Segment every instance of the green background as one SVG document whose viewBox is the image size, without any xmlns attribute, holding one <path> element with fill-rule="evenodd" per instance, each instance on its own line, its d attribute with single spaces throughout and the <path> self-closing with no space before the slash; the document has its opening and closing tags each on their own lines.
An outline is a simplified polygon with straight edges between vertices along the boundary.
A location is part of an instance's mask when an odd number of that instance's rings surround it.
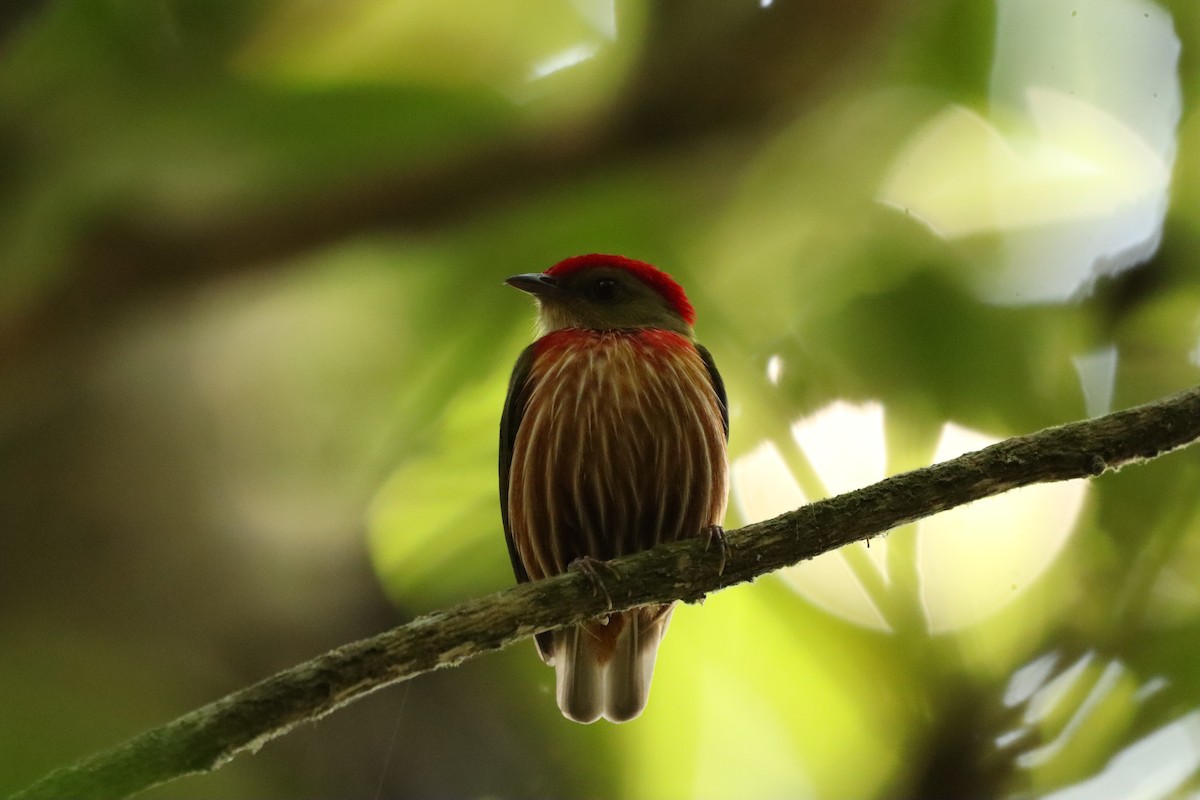
<svg viewBox="0 0 1200 800">
<path fill-rule="evenodd" d="M 877 199 L 878 187 L 907 140 L 949 103 L 988 113 L 996 6 L 967 0 L 643 3 L 552 2 L 80 0 L 13 4 L 0 21 L 0 793 L 336 645 L 512 583 L 495 497 L 495 436 L 509 368 L 532 335 L 532 306 L 502 280 L 581 252 L 617 252 L 659 264 L 686 286 L 731 395 L 733 459 L 772 447 L 807 497 L 821 493 L 819 461 L 789 429 L 835 400 L 883 407 L 888 471 L 927 464 L 946 421 L 998 439 L 1089 415 L 1074 358 L 1111 347 L 1113 409 L 1195 385 L 1200 375 L 1200 176 L 1197 172 L 1200 13 L 1190 0 L 1165 3 L 1181 43 L 1182 112 L 1161 247 L 1144 263 L 1059 303 L 993 304 L 979 293 L 978 271 L 994 267 L 1001 232 L 950 241 Z M 767 577 L 675 612 L 647 714 L 626 726 L 568 724 L 555 709 L 551 674 L 527 644 L 381 692 L 216 771 L 153 790 L 146 797 L 857 797 L 1111 796 L 1122 764 L 1146 780 L 1145 798 L 1200 791 L 1200 452 L 1185 451 L 1093 481 L 1059 548 L 1039 555 L 1041 522 L 1027 522 L 1019 563 L 1040 559 L 1010 600 L 972 624 L 932 633 L 916 529 L 891 533 L 885 551 L 854 550 L 840 585 L 869 599 L 882 623 L 863 626 L 807 590 L 802 575 Z M 1105 53 L 1072 64 L 1080 76 L 1103 75 Z M 728 526 L 753 516 L 735 495 Z"/>
</svg>

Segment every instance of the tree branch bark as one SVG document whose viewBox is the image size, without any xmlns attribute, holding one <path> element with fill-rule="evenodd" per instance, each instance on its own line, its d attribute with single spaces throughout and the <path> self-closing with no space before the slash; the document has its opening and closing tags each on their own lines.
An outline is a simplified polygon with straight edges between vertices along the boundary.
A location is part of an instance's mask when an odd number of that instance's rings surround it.
<svg viewBox="0 0 1200 800">
<path fill-rule="evenodd" d="M 615 575 L 604 580 L 608 598 L 601 596 L 583 575 L 572 573 L 513 588 L 422 617 L 378 636 L 346 645 L 238 691 L 108 750 L 51 773 L 12 797 L 16 800 L 69 797 L 119 798 L 187 774 L 210 771 L 236 756 L 385 686 L 500 649 L 543 630 L 561 627 L 613 611 L 676 600 L 696 601 L 713 592 L 948 509 L 1030 484 L 1090 477 L 1157 457 L 1200 440 L 1200 391 L 1198 387 L 1163 399 L 1109 415 L 1013 438 L 946 462 L 895 476 L 865 488 L 817 502 L 726 534 L 730 548 L 724 572 L 717 574 L 718 556 L 698 538 L 614 560 Z"/>
</svg>

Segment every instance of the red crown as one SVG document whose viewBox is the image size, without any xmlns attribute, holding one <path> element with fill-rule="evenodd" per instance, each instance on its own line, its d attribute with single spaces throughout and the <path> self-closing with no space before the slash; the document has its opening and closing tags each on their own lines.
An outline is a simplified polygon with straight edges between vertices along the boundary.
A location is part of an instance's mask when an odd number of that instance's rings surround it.
<svg viewBox="0 0 1200 800">
<path fill-rule="evenodd" d="M 616 255 L 598 254 L 587 254 L 565 259 L 546 270 L 547 275 L 560 278 L 582 270 L 598 267 L 613 267 L 626 270 L 660 294 L 684 320 L 689 325 L 693 324 L 695 319 L 695 310 L 688 300 L 682 287 L 668 274 L 648 263 Z"/>
</svg>

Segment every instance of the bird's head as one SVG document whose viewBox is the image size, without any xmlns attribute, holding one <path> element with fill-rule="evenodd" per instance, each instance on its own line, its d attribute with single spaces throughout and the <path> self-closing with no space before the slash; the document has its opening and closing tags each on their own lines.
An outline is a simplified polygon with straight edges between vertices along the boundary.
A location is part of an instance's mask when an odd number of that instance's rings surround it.
<svg viewBox="0 0 1200 800">
<path fill-rule="evenodd" d="M 541 335 L 564 328 L 604 330 L 648 328 L 664 329 L 691 336 L 695 313 L 681 286 L 666 273 L 647 263 L 615 255 L 592 254 L 573 257 L 560 262 L 541 273 L 520 274 L 506 279 L 508 284 L 534 296 L 539 306 L 538 322 Z"/>
</svg>

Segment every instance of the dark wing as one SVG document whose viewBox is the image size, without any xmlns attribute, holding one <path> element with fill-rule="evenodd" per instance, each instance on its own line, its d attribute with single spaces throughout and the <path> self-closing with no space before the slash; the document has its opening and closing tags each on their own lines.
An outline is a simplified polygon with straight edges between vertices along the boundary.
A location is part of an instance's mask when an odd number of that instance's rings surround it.
<svg viewBox="0 0 1200 800">
<path fill-rule="evenodd" d="M 727 440 L 729 433 L 729 420 L 728 405 L 725 387 L 712 355 L 704 346 L 697 344 L 695 346 L 709 374 L 715 392 L 720 404 L 725 435 Z"/>
<path fill-rule="evenodd" d="M 501 515 L 511 562 L 518 582 L 528 582 L 529 578 L 520 560 L 512 534 L 508 511 L 509 477 L 515 442 L 529 396 L 528 380 L 534 358 L 534 345 L 529 345 L 518 357 L 510 381 L 500 423 L 499 452 L 499 480 Z"/>
</svg>

